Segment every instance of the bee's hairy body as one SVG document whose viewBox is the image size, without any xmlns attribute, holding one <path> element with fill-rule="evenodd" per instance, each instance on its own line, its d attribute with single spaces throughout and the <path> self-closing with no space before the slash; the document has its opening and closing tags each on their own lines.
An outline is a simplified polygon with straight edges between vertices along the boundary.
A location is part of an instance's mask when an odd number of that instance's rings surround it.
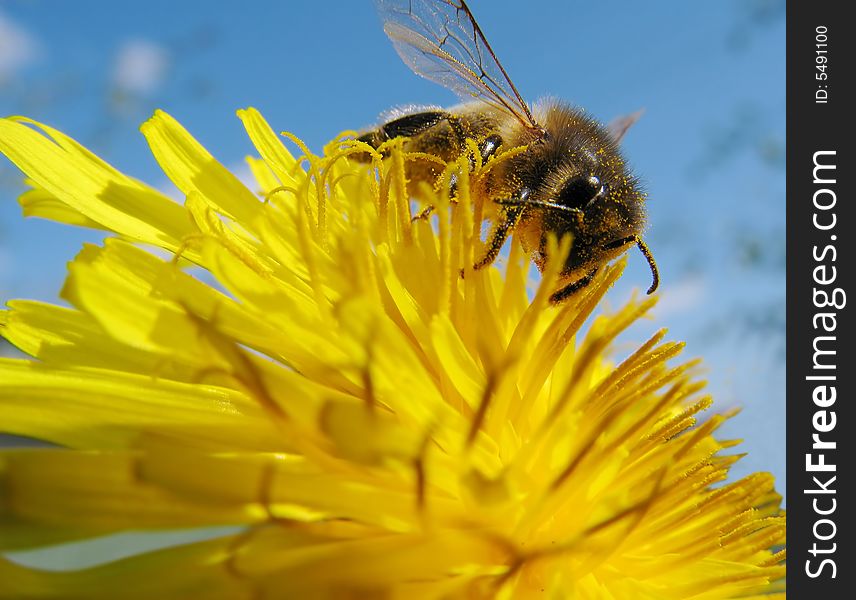
<svg viewBox="0 0 856 600">
<path fill-rule="evenodd" d="M 450 162 L 466 151 L 466 139 L 475 139 L 484 160 L 488 160 L 500 149 L 526 147 L 525 151 L 499 163 L 489 171 L 486 192 L 496 211 L 497 217 L 483 257 L 473 266 L 477 269 L 493 263 L 510 231 L 514 230 L 540 270 L 545 267 L 548 236 L 551 232 L 560 239 L 570 233 L 573 246 L 561 271 L 562 287 L 551 296 L 554 302 L 561 301 L 589 283 L 601 265 L 623 253 L 630 244 L 638 244 L 649 257 L 640 237 L 645 224 L 644 197 L 637 180 L 630 174 L 613 134 L 581 111 L 561 102 L 548 100 L 533 107 L 532 113 L 541 129 L 534 130 L 505 112 L 480 102 L 467 103 L 445 111 L 437 108 L 415 109 L 394 114 L 395 118 L 358 138 L 375 147 L 392 138 L 405 136 L 405 150 L 428 153 Z M 408 161 L 407 175 L 412 184 L 422 182 L 435 183 L 441 172 L 429 161 Z M 416 193 L 419 185 L 411 185 L 411 192 Z"/>
</svg>

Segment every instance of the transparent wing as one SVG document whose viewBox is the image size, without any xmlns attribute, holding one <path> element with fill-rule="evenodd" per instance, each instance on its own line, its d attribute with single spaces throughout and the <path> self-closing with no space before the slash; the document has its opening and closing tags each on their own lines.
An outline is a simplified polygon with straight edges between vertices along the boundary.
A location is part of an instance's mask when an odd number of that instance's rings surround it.
<svg viewBox="0 0 856 600">
<path fill-rule="evenodd" d="M 619 144 L 627 132 L 641 117 L 645 113 L 644 109 L 641 109 L 631 114 L 618 117 L 612 120 L 607 126 L 607 131 L 612 138 L 618 145 Z"/>
<path fill-rule="evenodd" d="M 529 128 L 540 129 L 529 109 L 498 60 L 464 0 L 374 0 L 384 24 L 384 29 L 403 61 L 416 73 L 453 91 L 465 100 L 478 99 L 511 114 Z"/>
</svg>

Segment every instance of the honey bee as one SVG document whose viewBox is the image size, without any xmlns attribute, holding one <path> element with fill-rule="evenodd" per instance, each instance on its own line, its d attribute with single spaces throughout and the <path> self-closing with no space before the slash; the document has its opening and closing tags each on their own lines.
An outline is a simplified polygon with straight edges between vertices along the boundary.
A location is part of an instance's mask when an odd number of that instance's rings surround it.
<svg viewBox="0 0 856 600">
<path fill-rule="evenodd" d="M 551 302 L 558 303 L 590 284 L 600 267 L 636 244 L 647 260 L 654 280 L 647 293 L 653 293 L 660 282 L 654 258 L 640 236 L 646 223 L 645 196 L 636 177 L 630 171 L 618 148 L 622 136 L 638 115 L 627 116 L 605 127 L 573 106 L 553 99 L 528 106 L 495 55 L 465 0 L 375 0 L 386 31 L 403 61 L 417 74 L 451 89 L 468 102 L 449 109 L 435 107 L 403 109 L 393 118 L 357 138 L 375 148 L 391 138 L 406 137 L 405 150 L 429 153 L 451 162 L 467 151 L 466 139 L 476 140 L 483 161 L 487 161 L 502 148 L 526 147 L 525 151 L 497 164 L 490 172 L 486 190 L 497 214 L 482 257 L 472 267 L 477 270 L 493 263 L 510 233 L 514 232 L 541 272 L 546 267 L 548 234 L 572 235 L 572 247 L 560 273 L 560 288 L 551 295 Z M 423 163 L 411 162 L 406 175 L 410 181 L 436 183 L 439 172 Z"/>
</svg>

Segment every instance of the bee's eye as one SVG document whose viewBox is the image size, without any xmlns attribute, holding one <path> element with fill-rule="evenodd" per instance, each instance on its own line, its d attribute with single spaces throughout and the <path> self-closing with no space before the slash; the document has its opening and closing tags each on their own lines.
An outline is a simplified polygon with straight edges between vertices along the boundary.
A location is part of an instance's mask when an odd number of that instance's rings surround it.
<svg viewBox="0 0 856 600">
<path fill-rule="evenodd" d="M 571 208 L 583 209 L 593 200 L 598 197 L 605 195 L 608 189 L 607 185 L 602 183 L 599 177 L 592 175 L 588 177 L 579 177 L 571 179 L 566 182 L 561 190 L 557 199 L 558 203 Z"/>
</svg>

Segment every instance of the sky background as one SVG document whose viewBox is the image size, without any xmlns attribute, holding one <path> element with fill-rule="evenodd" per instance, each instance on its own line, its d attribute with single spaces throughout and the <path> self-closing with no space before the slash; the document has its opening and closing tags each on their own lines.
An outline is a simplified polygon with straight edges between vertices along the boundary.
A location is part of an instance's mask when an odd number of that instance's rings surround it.
<svg viewBox="0 0 856 600">
<path fill-rule="evenodd" d="M 534 0 L 527 2 L 471 0 L 473 12 L 521 93 L 531 101 L 549 94 L 582 106 L 603 121 L 644 108 L 646 113 L 623 140 L 624 152 L 649 190 L 649 228 L 645 236 L 662 274 L 661 299 L 652 321 L 643 322 L 625 336 L 616 351 L 623 356 L 658 327 L 668 326 L 671 338 L 687 340 L 686 356 L 702 356 L 717 408 L 742 407 L 742 413 L 726 425 L 723 435 L 747 439 L 738 450 L 750 454 L 734 468 L 737 475 L 759 470 L 774 472 L 781 493 L 785 486 L 784 312 L 785 308 L 785 53 L 784 0 L 723 0 L 719 2 Z M 248 178 L 242 158 L 253 150 L 234 112 L 249 105 L 258 108 L 275 129 L 295 132 L 316 151 L 339 131 L 371 125 L 382 111 L 400 104 L 455 104 L 456 98 L 444 89 L 413 75 L 400 61 L 383 33 L 370 0 L 216 2 L 148 0 L 143 2 L 0 0 L 0 114 L 24 114 L 65 131 L 126 173 L 173 193 L 137 128 L 158 107 L 172 114 L 223 163 Z M 100 240 L 98 233 L 22 217 L 15 199 L 23 189 L 20 173 L 0 157 L 0 302 L 19 297 L 56 300 L 68 262 L 84 242 Z M 651 282 L 648 267 L 639 253 L 630 251 L 628 269 L 609 297 L 613 307 Z"/>
</svg>

